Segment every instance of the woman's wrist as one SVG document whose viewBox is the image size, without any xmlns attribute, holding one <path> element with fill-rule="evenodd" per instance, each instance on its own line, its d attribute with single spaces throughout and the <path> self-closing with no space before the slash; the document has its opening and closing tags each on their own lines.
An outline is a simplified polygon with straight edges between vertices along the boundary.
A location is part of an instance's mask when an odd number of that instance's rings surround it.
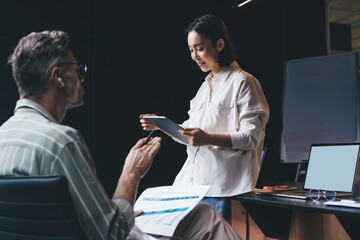
<svg viewBox="0 0 360 240">
<path fill-rule="evenodd" d="M 209 144 L 207 145 L 213 145 L 226 148 L 232 148 L 232 143 L 230 134 L 214 134 L 216 133 L 209 134 L 208 132 L 208 139 L 207 137 Z"/>
</svg>

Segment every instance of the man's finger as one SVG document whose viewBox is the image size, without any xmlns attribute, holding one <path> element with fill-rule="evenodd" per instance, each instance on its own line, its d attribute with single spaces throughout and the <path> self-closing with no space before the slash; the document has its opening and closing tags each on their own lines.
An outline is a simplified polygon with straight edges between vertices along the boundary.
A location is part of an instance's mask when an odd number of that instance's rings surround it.
<svg viewBox="0 0 360 240">
<path fill-rule="evenodd" d="M 134 213 L 135 217 L 138 216 L 143 213 L 143 210 L 134 210 Z"/>
<path fill-rule="evenodd" d="M 139 139 L 137 143 L 132 147 L 134 148 L 140 148 L 143 144 L 145 142 L 146 138 L 141 138 L 143 139 Z"/>
<path fill-rule="evenodd" d="M 156 154 L 156 153 L 159 149 L 161 144 L 160 145 L 161 139 L 160 137 L 156 137 L 154 138 L 149 141 L 145 150 L 149 155 Z"/>
<path fill-rule="evenodd" d="M 159 150 L 161 145 L 160 142 L 156 142 L 153 146 L 153 147 L 149 149 L 149 155 L 152 157 L 154 157 L 157 153 Z"/>
</svg>

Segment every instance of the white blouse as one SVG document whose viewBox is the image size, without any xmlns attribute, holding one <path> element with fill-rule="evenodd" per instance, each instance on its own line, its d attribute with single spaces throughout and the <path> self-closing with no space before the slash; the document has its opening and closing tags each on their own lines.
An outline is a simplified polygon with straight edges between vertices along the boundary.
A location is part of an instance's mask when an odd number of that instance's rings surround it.
<svg viewBox="0 0 360 240">
<path fill-rule="evenodd" d="M 183 127 L 198 127 L 209 133 L 219 133 L 230 134 L 232 142 L 232 148 L 222 148 L 217 146 L 207 145 L 199 147 L 187 146 L 187 152 L 188 156 L 185 163 L 175 179 L 174 184 L 197 185 L 212 185 L 206 196 L 211 197 L 218 197 L 231 196 L 254 190 L 260 168 L 260 163 L 264 140 L 265 132 L 265 126 L 269 117 L 269 107 L 260 84 L 256 78 L 241 69 L 235 61 L 231 66 L 222 68 L 218 74 L 214 76 L 210 73 L 206 78 L 196 95 L 190 102 L 189 119 L 182 124 Z M 212 91 L 210 88 L 209 81 L 212 77 Z"/>
</svg>

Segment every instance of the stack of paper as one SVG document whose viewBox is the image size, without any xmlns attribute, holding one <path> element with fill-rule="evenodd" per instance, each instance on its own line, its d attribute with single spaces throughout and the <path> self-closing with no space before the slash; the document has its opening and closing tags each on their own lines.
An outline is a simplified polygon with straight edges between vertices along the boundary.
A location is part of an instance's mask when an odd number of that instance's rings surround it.
<svg viewBox="0 0 360 240">
<path fill-rule="evenodd" d="M 204 196 L 210 187 L 211 186 L 167 186 L 163 187 L 149 188 L 143 192 L 135 203 L 134 210 L 143 210 L 143 214 L 135 218 L 135 225 L 144 232 L 152 234 L 167 236 L 172 236 L 178 224 L 199 202 Z"/>
</svg>

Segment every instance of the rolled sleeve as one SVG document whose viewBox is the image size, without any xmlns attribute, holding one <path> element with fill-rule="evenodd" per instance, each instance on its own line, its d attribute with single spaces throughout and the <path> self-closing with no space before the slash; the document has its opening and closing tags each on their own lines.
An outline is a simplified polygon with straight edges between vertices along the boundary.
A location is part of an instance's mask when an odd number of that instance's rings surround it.
<svg viewBox="0 0 360 240">
<path fill-rule="evenodd" d="M 130 231 L 133 227 L 135 222 L 135 218 L 133 208 L 131 204 L 125 200 L 123 199 L 114 199 L 116 200 L 112 200 L 116 205 L 121 212 L 123 213 L 127 221 L 128 225 L 128 228 Z"/>
<path fill-rule="evenodd" d="M 232 144 L 232 149 L 238 149 L 249 150 L 256 149 L 265 137 L 265 128 L 264 126 L 266 122 L 265 118 L 268 116 L 264 113 L 256 113 L 254 114 L 250 114 L 245 116 L 241 119 L 239 131 L 230 133 Z"/>
</svg>

